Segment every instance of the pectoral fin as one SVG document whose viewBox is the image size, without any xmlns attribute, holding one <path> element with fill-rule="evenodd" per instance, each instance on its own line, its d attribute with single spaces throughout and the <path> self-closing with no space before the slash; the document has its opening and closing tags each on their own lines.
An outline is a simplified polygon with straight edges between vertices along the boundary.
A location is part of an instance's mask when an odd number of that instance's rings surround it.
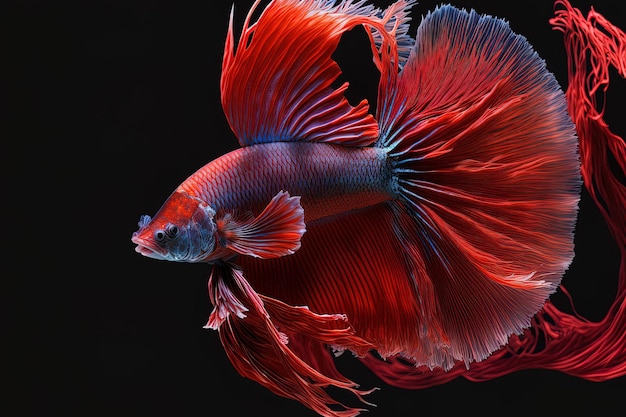
<svg viewBox="0 0 626 417">
<path fill-rule="evenodd" d="M 248 221 L 239 221 L 232 219 L 228 219 L 218 226 L 220 235 L 224 240 L 225 246 L 237 253 L 259 258 L 274 258 L 291 254 L 300 248 L 300 240 L 306 229 L 304 221 L 304 211 L 301 205 L 299 196 L 290 196 L 286 191 L 280 191 L 258 216 Z"/>
</svg>

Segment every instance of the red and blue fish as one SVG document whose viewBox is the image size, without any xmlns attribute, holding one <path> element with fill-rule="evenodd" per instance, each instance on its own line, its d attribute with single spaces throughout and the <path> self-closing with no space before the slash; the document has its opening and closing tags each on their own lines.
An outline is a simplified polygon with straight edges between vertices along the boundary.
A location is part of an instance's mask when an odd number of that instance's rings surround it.
<svg viewBox="0 0 626 417">
<path fill-rule="evenodd" d="M 253 22 L 257 1 L 249 13 L 237 42 L 231 18 L 224 52 L 221 88 L 223 110 L 242 147 L 207 164 L 181 183 L 153 218 L 143 215 L 132 238 L 138 252 L 153 259 L 212 264 L 208 291 L 214 307 L 206 326 L 217 330 L 231 362 L 242 375 L 257 381 L 277 394 L 298 400 L 323 416 L 355 416 L 362 410 L 337 404 L 324 388 L 333 386 L 349 390 L 360 398 L 367 393 L 336 370 L 332 354 L 351 351 L 387 383 L 411 389 L 431 385 L 459 376 L 483 380 L 522 368 L 549 367 L 598 381 L 626 374 L 624 261 L 618 298 L 605 323 L 595 326 L 555 309 L 548 301 L 574 257 L 573 235 L 581 186 L 594 180 L 583 146 L 589 134 L 581 129 L 588 116 L 576 114 L 561 87 L 525 38 L 512 32 L 505 21 L 444 4 L 423 17 L 414 39 L 408 33 L 413 0 L 401 0 L 382 10 L 358 0 L 272 0 Z M 332 57 L 343 34 L 359 25 L 365 28 L 380 77 L 375 115 L 366 100 L 352 106 L 344 96 L 347 84 L 333 88 L 342 71 Z M 604 181 L 599 198 L 607 199 L 624 251 L 624 209 L 626 194 L 620 182 Z M 564 1 L 554 26 L 566 32 L 577 11 Z M 614 140 L 612 150 L 622 169 L 626 166 L 623 142 Z M 584 351 L 605 359 L 600 370 L 590 358 L 570 360 Z M 544 349 L 536 352 L 536 341 L 542 332 L 548 335 Z M 624 34 L 613 26 L 613 42 L 624 42 Z M 579 331 L 575 338 L 557 337 L 562 330 Z M 618 47 L 616 62 L 626 62 Z"/>
</svg>

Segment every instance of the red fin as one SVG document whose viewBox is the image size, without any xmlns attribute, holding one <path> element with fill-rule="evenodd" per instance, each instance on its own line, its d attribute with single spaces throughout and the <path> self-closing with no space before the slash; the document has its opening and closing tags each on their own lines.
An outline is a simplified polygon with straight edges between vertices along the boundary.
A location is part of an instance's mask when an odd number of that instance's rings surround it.
<svg viewBox="0 0 626 417">
<path fill-rule="evenodd" d="M 611 67 L 615 68 L 621 77 L 626 78 L 626 35 L 624 31 L 612 24 L 603 16 L 592 9 L 586 19 L 578 9 L 574 8 L 566 1 L 557 1 L 555 6 L 562 6 L 551 23 L 559 30 L 564 32 L 568 56 L 569 78 L 569 86 L 567 90 L 568 107 L 577 127 L 582 164 L 582 170 L 584 183 L 613 232 L 614 236 L 622 248 L 626 247 L 626 185 L 618 178 L 626 172 L 626 143 L 623 138 L 613 133 L 603 119 L 604 111 L 604 103 L 602 97 L 609 85 Z M 612 163 L 609 153 L 616 164 L 617 176 L 612 170 Z M 598 99 L 602 102 L 599 106 Z"/>
<path fill-rule="evenodd" d="M 425 268 L 433 283 L 451 345 L 449 351 L 432 361 L 448 367 L 456 360 L 481 361 L 507 341 L 510 335 L 522 332 L 558 285 L 573 257 L 573 235 L 580 189 L 580 174 L 574 126 L 567 113 L 565 97 L 556 80 L 546 69 L 545 64 L 523 37 L 515 34 L 503 20 L 457 9 L 451 6 L 441 6 L 427 16 L 419 26 L 414 50 L 400 73 L 391 64 L 387 77 L 381 77 L 379 116 L 383 135 L 381 143 L 396 161 L 400 197 L 415 219 L 412 230 L 405 227 L 406 241 L 416 234 L 420 237 L 406 248 L 426 259 Z"/>
<path fill-rule="evenodd" d="M 621 137 L 611 132 L 603 119 L 604 107 L 598 107 L 598 94 L 608 88 L 610 66 L 615 67 L 622 77 L 626 77 L 626 34 L 593 9 L 586 18 L 567 1 L 560 0 L 555 3 L 556 17 L 551 20 L 553 26 L 564 33 L 569 65 L 569 85 L 566 93 L 569 111 L 575 121 L 578 134 L 584 184 L 603 215 L 621 253 L 622 262 L 620 266 L 616 298 L 603 320 L 592 322 L 577 314 L 569 314 L 558 309 L 549 301 L 533 319 L 532 327 L 519 336 L 512 336 L 505 347 L 469 369 L 459 364 L 448 372 L 432 371 L 391 357 L 383 361 L 372 356 L 362 359 L 382 380 L 399 387 L 419 389 L 441 384 L 460 376 L 473 381 L 485 381 L 521 370 L 537 368 L 554 370 L 593 381 L 603 381 L 626 376 L 626 261 L 626 188 L 618 178 L 626 173 L 626 144 Z M 608 152 L 612 153 L 616 165 L 612 170 Z M 569 297 L 568 291 L 562 288 L 563 293 Z"/>
<path fill-rule="evenodd" d="M 445 240 L 428 240 L 416 227 L 413 219 L 401 206 L 383 204 L 334 218 L 310 223 L 301 248 L 294 256 L 261 262 L 250 258 L 240 260 L 248 277 L 261 292 L 289 303 L 309 305 L 312 311 L 345 314 L 359 336 L 375 344 L 377 351 L 384 357 L 397 354 L 429 367 L 451 368 L 457 360 L 468 361 L 482 359 L 505 342 L 509 334 L 529 325 L 532 314 L 537 311 L 553 288 L 551 283 L 542 284 L 533 277 L 528 285 L 510 285 L 493 279 L 488 270 Z M 449 274 L 453 263 L 455 274 Z"/>
<path fill-rule="evenodd" d="M 353 146 L 365 146 L 374 142 L 378 136 L 377 122 L 368 112 L 368 104 L 365 100 L 353 108 L 343 96 L 347 83 L 334 91 L 330 85 L 340 74 L 340 68 L 331 58 L 342 34 L 360 24 L 368 25 L 373 32 L 373 48 L 392 32 L 406 42 L 407 14 L 412 2 L 400 1 L 383 14 L 378 9 L 349 1 L 334 6 L 328 2 L 284 0 L 271 2 L 255 23 L 249 24 L 254 9 L 249 12 L 235 52 L 232 16 L 225 47 L 221 85 L 222 104 L 229 123 L 242 146 L 258 143 L 280 141 L 307 141 L 330 142 Z"/>
<path fill-rule="evenodd" d="M 210 297 L 215 306 L 207 327 L 217 329 L 228 356 L 239 373 L 243 376 L 259 382 L 276 394 L 297 400 L 321 415 L 331 417 L 354 417 L 364 410 L 344 406 L 330 398 L 322 387 L 332 386 L 350 391 L 360 399 L 371 391 L 358 390 L 355 383 L 341 376 L 329 360 L 313 358 L 312 352 L 320 353 L 324 343 L 338 342 L 363 356 L 372 345 L 357 337 L 344 316 L 315 314 L 305 307 L 293 307 L 274 299 L 259 295 L 244 278 L 242 271 L 232 264 L 215 265 L 209 284 Z M 304 359 L 298 355 L 306 347 L 313 349 L 303 354 Z M 329 405 L 340 406 L 343 410 L 332 410 Z"/>
<path fill-rule="evenodd" d="M 304 211 L 301 205 L 299 196 L 290 197 L 287 192 L 281 191 L 273 198 L 260 215 L 249 221 L 241 222 L 233 219 L 228 216 L 218 221 L 218 234 L 228 248 L 240 254 L 261 258 L 279 257 L 291 254 L 300 248 L 300 240 L 306 229 L 304 221 Z"/>
<path fill-rule="evenodd" d="M 414 287 L 407 276 L 402 245 L 393 231 L 393 212 L 384 204 L 332 218 L 327 218 L 308 223 L 301 249 L 292 256 L 266 260 L 243 258 L 239 259 L 247 277 L 259 292 L 293 305 L 307 305 L 314 313 L 345 314 L 359 336 L 376 342 L 377 348 L 384 349 L 386 354 L 402 351 L 405 346 L 418 344 L 420 340 L 419 330 L 420 311 Z"/>
</svg>

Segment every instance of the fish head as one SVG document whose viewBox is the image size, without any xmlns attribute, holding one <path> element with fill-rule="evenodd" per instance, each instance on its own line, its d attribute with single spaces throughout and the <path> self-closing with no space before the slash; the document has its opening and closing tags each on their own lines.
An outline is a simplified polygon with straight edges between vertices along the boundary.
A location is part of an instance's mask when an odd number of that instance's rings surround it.
<svg viewBox="0 0 626 417">
<path fill-rule="evenodd" d="M 177 190 L 168 199 L 153 218 L 147 215 L 141 216 L 138 224 L 139 228 L 132 236 L 131 241 L 137 245 L 136 252 L 153 259 L 183 262 L 200 262 L 206 260 L 215 248 L 216 236 L 215 212 L 210 206 L 200 199 Z"/>
</svg>

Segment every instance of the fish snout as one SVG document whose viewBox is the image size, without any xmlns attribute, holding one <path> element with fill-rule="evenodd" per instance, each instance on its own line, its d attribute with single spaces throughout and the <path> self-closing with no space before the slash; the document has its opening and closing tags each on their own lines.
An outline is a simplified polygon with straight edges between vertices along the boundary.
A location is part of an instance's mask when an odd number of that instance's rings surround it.
<svg viewBox="0 0 626 417">
<path fill-rule="evenodd" d="M 135 249 L 136 252 L 147 257 L 157 259 L 164 259 L 167 254 L 167 250 L 154 242 L 152 238 L 145 236 L 144 230 L 140 230 L 133 233 L 131 239 L 132 242 L 137 245 Z"/>
</svg>

